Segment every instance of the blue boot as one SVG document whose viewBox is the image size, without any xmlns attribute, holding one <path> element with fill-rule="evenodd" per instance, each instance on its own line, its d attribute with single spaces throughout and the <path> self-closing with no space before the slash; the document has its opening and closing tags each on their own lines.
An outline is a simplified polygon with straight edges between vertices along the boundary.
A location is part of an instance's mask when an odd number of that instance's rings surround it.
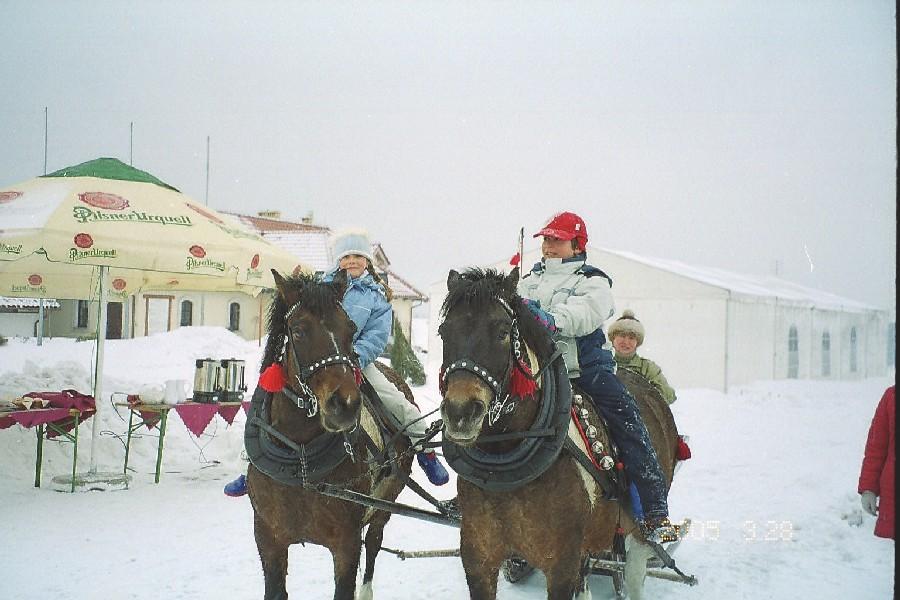
<svg viewBox="0 0 900 600">
<path fill-rule="evenodd" d="M 224 490 L 225 495 L 233 497 L 238 497 L 246 495 L 248 491 L 247 487 L 246 476 L 242 474 L 239 477 L 225 485 Z"/>
<path fill-rule="evenodd" d="M 446 484 L 449 480 L 449 475 L 445 468 L 438 459 L 435 453 L 433 452 L 418 452 L 417 459 L 420 466 L 425 473 L 428 479 L 433 485 L 438 486 Z"/>
</svg>

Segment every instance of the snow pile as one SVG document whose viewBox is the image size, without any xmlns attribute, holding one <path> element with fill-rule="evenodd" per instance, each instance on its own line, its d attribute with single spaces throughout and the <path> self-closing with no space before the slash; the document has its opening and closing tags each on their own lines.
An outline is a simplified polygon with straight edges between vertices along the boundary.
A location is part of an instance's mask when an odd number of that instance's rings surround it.
<svg viewBox="0 0 900 600">
<path fill-rule="evenodd" d="M 646 584 L 648 598 L 758 598 L 879 599 L 892 597 L 894 565 L 893 542 L 873 537 L 874 519 L 860 514 L 856 483 L 868 425 L 888 378 L 852 382 L 794 381 L 762 382 L 723 393 L 681 389 L 672 408 L 682 433 L 690 435 L 693 456 L 679 472 L 669 498 L 673 518 L 692 517 L 694 526 L 675 556 L 681 569 L 700 578 L 696 588 L 649 578 Z M 252 531 L 252 509 L 248 500 L 226 498 L 221 486 L 247 467 L 240 457 L 244 419 L 241 411 L 230 428 L 217 416 L 199 440 L 189 433 L 174 412 L 169 418 L 161 484 L 153 485 L 157 432 L 142 429 L 132 444 L 133 483 L 127 491 L 69 494 L 33 488 L 34 432 L 17 426 L 0 431 L 0 499 L 5 515 L 0 560 L 5 566 L 3 598 L 59 597 L 72 599 L 173 597 L 181 599 L 261 597 L 263 582 Z M 166 379 L 192 379 L 194 359 L 208 357 L 245 359 L 248 384 L 253 385 L 262 348 L 218 328 L 183 328 L 175 332 L 127 341 L 112 341 L 107 345 L 100 463 L 112 470 L 122 469 L 127 412 L 111 407 L 110 392 L 159 388 Z M 34 390 L 72 387 L 89 392 L 92 344 L 55 339 L 38 346 L 13 340 L 0 350 L 0 399 Z M 451 600 L 469 597 L 461 564 L 457 558 L 401 559 L 383 552 L 375 572 L 374 593 L 379 600 L 424 597 Z M 291 549 L 288 588 L 295 597 L 324 598 L 332 595 L 331 556 L 321 547 L 296 545 Z M 403 550 L 457 548 L 458 530 L 395 516 L 386 528 L 384 546 Z M 544 599 L 544 578 L 538 573 L 516 586 L 500 581 L 500 599 Z M 44 481 L 71 468 L 71 444 L 46 443 Z M 426 413 L 439 405 L 435 372 L 428 372 L 428 383 L 414 392 Z M 598 576 L 590 580 L 594 598 L 612 598 L 610 579 Z M 441 500 L 454 494 L 455 481 L 441 488 L 431 488 L 417 467 L 413 476 Z M 81 428 L 79 468 L 87 468 L 90 422 Z M 406 490 L 400 500 L 426 508 L 425 502 Z"/>
</svg>

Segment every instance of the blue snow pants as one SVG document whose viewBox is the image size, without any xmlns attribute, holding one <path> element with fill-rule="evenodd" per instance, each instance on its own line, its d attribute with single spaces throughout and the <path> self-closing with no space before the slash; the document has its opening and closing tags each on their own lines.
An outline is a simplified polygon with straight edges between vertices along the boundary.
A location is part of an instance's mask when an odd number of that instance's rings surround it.
<svg viewBox="0 0 900 600">
<path fill-rule="evenodd" d="M 637 488 L 645 516 L 649 518 L 656 518 L 668 516 L 666 483 L 659 464 L 658 458 L 651 443 L 649 433 L 642 419 L 634 399 L 605 362 L 582 368 L 581 375 L 574 382 L 592 398 L 595 406 L 608 423 L 611 437 L 619 450 L 619 457 L 624 466 L 626 474 Z"/>
</svg>

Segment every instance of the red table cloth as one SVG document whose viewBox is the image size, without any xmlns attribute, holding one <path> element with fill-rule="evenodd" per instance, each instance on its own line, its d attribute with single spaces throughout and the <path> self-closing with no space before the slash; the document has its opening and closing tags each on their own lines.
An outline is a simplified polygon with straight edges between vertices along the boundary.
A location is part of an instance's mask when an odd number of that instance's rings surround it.
<svg viewBox="0 0 900 600">
<path fill-rule="evenodd" d="M 80 423 L 86 420 L 95 414 L 95 406 L 94 399 L 90 396 L 82 394 L 74 390 L 64 390 L 60 392 L 30 392 L 23 397 L 41 398 L 49 401 L 49 408 L 37 409 L 24 409 L 15 411 L 0 418 L 0 429 L 5 429 L 16 423 L 28 428 L 44 424 L 64 421 L 70 418 L 69 409 L 76 409 L 81 412 Z M 56 437 L 60 433 L 50 428 L 47 432 L 47 438 Z M 74 425 L 73 421 L 62 426 L 63 431 L 70 431 Z"/>
</svg>

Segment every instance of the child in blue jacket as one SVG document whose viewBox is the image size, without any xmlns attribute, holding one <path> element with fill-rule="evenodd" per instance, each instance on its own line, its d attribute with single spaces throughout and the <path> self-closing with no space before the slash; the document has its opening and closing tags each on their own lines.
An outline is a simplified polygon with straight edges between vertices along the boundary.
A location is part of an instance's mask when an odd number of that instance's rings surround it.
<svg viewBox="0 0 900 600">
<path fill-rule="evenodd" d="M 418 410 L 377 368 L 373 363 L 386 347 L 393 323 L 393 312 L 384 286 L 374 270 L 372 262 L 371 245 L 364 231 L 348 230 L 336 236 L 331 247 L 337 266 L 323 277 L 323 281 L 330 282 L 339 270 L 346 270 L 348 283 L 341 305 L 356 326 L 353 342 L 353 348 L 364 376 L 373 387 L 387 409 L 394 415 L 414 444 L 424 437 L 427 427 Z M 417 461 L 433 485 L 445 485 L 450 476 L 433 451 L 417 453 Z M 225 486 L 225 494 L 231 496 L 241 496 L 247 493 L 245 476 L 242 475 Z"/>
</svg>

